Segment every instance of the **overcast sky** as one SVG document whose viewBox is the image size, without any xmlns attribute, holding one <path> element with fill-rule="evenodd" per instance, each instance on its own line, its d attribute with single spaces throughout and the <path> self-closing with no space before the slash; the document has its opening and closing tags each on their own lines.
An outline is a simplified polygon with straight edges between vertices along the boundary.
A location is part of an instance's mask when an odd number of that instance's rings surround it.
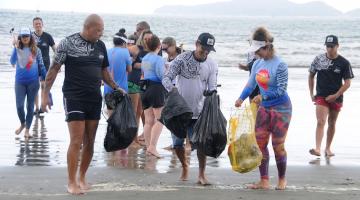
<svg viewBox="0 0 360 200">
<path fill-rule="evenodd" d="M 68 11 L 81 12 L 111 13 L 126 14 L 151 14 L 155 9 L 164 5 L 194 5 L 207 3 L 225 1 L 229 0 L 100 0 L 62 0 L 56 1 L 46 0 L 48 1 L 40 0 L 0 0 L 0 8 L 17 9 L 42 10 Z M 330 5 L 343 12 L 347 12 L 356 8 L 360 8 L 360 0 L 320 0 Z M 308 2 L 313 0 L 289 0 L 297 3 L 303 3 Z"/>
</svg>

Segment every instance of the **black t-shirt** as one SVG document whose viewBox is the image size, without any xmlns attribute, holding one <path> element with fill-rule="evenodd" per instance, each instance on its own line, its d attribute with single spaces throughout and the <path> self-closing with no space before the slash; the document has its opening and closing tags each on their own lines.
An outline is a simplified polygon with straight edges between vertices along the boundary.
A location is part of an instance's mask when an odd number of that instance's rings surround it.
<svg viewBox="0 0 360 200">
<path fill-rule="evenodd" d="M 59 43 L 55 55 L 54 61 L 59 64 L 65 64 L 65 76 L 63 88 L 64 97 L 68 99 L 95 102 L 101 101 L 101 89 L 100 91 L 102 76 L 102 68 L 108 67 L 109 65 L 106 47 L 104 43 L 100 40 L 94 43 L 87 41 L 78 33 L 76 33 L 66 38 Z"/>
<path fill-rule="evenodd" d="M 138 85 L 141 78 L 142 73 L 141 69 L 135 68 L 134 67 L 135 64 L 140 63 L 141 63 L 143 58 L 148 52 L 147 50 L 146 52 L 142 46 L 138 46 L 139 50 L 139 52 L 132 65 L 133 66 L 132 70 L 128 75 L 128 81 L 129 81 Z"/>
<path fill-rule="evenodd" d="M 36 35 L 36 33 L 33 34 L 37 43 L 37 47 L 40 48 L 42 55 L 44 63 L 45 66 L 48 71 L 48 69 L 50 64 L 49 47 L 50 47 L 56 44 L 55 43 L 52 37 L 49 33 L 45 32 L 42 32 L 44 33 L 40 36 Z"/>
<path fill-rule="evenodd" d="M 351 67 L 350 62 L 340 55 L 334 59 L 329 59 L 325 54 L 320 55 L 315 58 L 310 67 L 309 71 L 312 73 L 317 74 L 316 89 L 316 96 L 325 97 L 336 93 L 341 87 L 343 85 L 342 80 L 350 79 L 355 78 Z M 343 100 L 343 94 L 335 101 L 341 103 Z"/>
</svg>

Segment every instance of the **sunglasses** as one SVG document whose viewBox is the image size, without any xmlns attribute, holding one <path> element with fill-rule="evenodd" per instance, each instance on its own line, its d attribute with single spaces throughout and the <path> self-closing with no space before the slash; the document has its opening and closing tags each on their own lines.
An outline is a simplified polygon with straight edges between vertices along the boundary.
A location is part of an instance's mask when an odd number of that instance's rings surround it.
<svg viewBox="0 0 360 200">
<path fill-rule="evenodd" d="M 30 35 L 22 35 L 19 37 L 24 38 L 30 37 Z"/>
<path fill-rule="evenodd" d="M 336 45 L 326 45 L 326 48 L 335 48 Z"/>
</svg>

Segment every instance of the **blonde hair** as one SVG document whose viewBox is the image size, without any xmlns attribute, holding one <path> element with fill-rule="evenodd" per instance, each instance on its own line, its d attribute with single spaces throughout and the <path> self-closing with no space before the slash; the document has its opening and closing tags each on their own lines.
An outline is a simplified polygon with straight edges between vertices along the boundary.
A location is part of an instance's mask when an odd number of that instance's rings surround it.
<svg viewBox="0 0 360 200">
<path fill-rule="evenodd" d="M 147 29 L 148 30 L 144 30 L 140 35 L 137 41 L 136 40 L 136 45 L 141 46 L 145 48 L 146 48 L 146 44 L 144 40 L 144 36 L 147 34 L 153 34 L 151 30 Z"/>
<path fill-rule="evenodd" d="M 264 27 L 258 27 L 254 32 L 252 36 L 252 40 L 261 41 L 266 41 L 264 42 L 269 43 L 263 48 L 266 48 L 269 52 L 271 57 L 273 57 L 275 54 L 275 50 L 273 44 L 274 39 L 273 37 L 268 30 Z"/>
</svg>

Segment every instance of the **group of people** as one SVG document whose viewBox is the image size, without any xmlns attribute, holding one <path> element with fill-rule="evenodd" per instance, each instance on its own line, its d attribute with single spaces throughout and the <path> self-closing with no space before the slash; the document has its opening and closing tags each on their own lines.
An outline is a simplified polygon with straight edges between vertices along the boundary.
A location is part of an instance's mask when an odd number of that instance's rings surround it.
<svg viewBox="0 0 360 200">
<path fill-rule="evenodd" d="M 137 23 L 135 34 L 127 37 L 125 29 L 121 29 L 113 37 L 114 47 L 108 50 L 101 38 L 104 28 L 104 22 L 100 16 L 92 14 L 85 19 L 82 31 L 66 37 L 57 45 L 54 58 L 50 68 L 46 69 L 49 58 L 42 58 L 49 53 L 49 48 L 43 52 L 39 50 L 47 44 L 54 49 L 54 40 L 43 41 L 50 38 L 48 34 L 35 32 L 36 36 L 43 39 L 36 43 L 30 29 L 21 29 L 11 57 L 11 63 L 16 66 L 16 78 L 15 85 L 17 109 L 21 125 L 16 134 L 26 127 L 25 136 L 29 138 L 29 131 L 34 110 L 34 100 L 39 87 L 39 80 L 45 80 L 44 87 L 41 96 L 41 111 L 47 111 L 50 90 L 62 65 L 65 64 L 65 77 L 63 85 L 63 99 L 66 119 L 70 135 L 70 142 L 67 154 L 68 172 L 68 192 L 72 194 L 82 194 L 91 187 L 86 180 L 86 173 L 91 161 L 94 149 L 94 142 L 102 107 L 101 85 L 104 81 L 104 95 L 116 90 L 130 96 L 138 125 L 142 117 L 144 134 L 134 139 L 135 144 L 145 141 L 146 155 L 161 158 L 157 150 L 157 143 L 163 127 L 159 120 L 165 101 L 167 92 L 177 90 L 184 99 L 193 112 L 193 119 L 187 129 L 188 138 L 192 137 L 193 127 L 202 110 L 204 101 L 203 91 L 216 91 L 218 71 L 218 64 L 208 56 L 215 48 L 215 37 L 209 33 L 201 33 L 195 41 L 195 50 L 184 52 L 181 47 L 177 47 L 175 39 L 170 36 L 161 40 L 152 32 L 148 23 L 144 21 Z M 269 189 L 269 152 L 267 147 L 271 135 L 278 172 L 278 183 L 276 188 L 282 190 L 286 188 L 286 178 L 287 156 L 284 144 L 292 114 L 292 103 L 287 93 L 288 77 L 288 65 L 275 53 L 274 39 L 267 29 L 260 27 L 255 30 L 252 36 L 249 51 L 254 57 L 249 64 L 240 66 L 250 70 L 250 77 L 240 96 L 235 102 L 235 107 L 240 107 L 245 99 L 250 96 L 252 101 L 259 104 L 255 128 L 257 142 L 263 154 L 263 158 L 260 167 L 260 182 L 249 187 L 253 189 Z M 316 148 L 309 151 L 312 155 L 320 156 L 320 150 L 326 119 L 329 123 L 325 156 L 333 156 L 330 146 L 335 132 L 335 123 L 342 104 L 342 95 L 350 87 L 350 81 L 354 76 L 349 62 L 336 52 L 339 46 L 338 37 L 331 35 L 326 37 L 326 52 L 316 57 L 310 68 L 309 83 L 310 95 L 316 106 L 317 125 L 316 134 Z M 172 134 L 173 142 L 172 146 L 182 165 L 181 180 L 186 181 L 189 176 L 189 163 L 185 153 L 184 140 Z M 197 149 L 199 165 L 198 184 L 207 185 L 210 184 L 205 175 L 206 157 L 204 153 Z M 24 98 L 27 96 L 27 114 L 25 119 L 24 108 Z M 314 78 L 317 73 L 316 94 L 314 96 Z M 41 18 L 34 18 L 34 26 L 36 31 L 36 20 L 42 22 Z M 162 53 L 168 54 L 164 60 Z M 80 166 L 78 160 L 81 152 Z M 196 145 L 190 147 L 196 150 Z M 78 165 L 80 171 L 77 177 Z"/>
</svg>

